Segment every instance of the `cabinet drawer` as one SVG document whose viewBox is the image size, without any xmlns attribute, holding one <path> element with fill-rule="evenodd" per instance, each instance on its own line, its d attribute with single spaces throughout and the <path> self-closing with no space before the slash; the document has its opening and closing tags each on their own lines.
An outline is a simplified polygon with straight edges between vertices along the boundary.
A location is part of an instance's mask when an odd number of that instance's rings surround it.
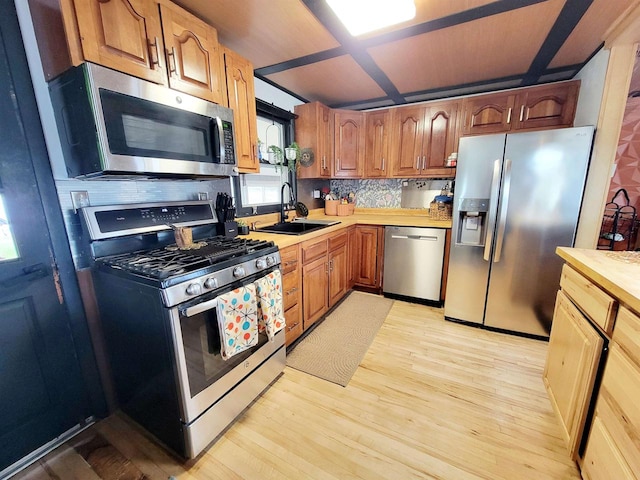
<svg viewBox="0 0 640 480">
<path fill-rule="evenodd" d="M 585 277 L 569 266 L 565 264 L 563 268 L 560 283 L 562 289 L 579 307 L 583 312 L 607 334 L 611 334 L 617 309 L 617 303 L 615 300 Z"/>
<path fill-rule="evenodd" d="M 636 364 L 640 365 L 640 318 L 636 314 L 624 307 L 620 307 L 616 320 L 616 325 L 613 337 L 613 340 L 620 345 L 625 352 Z"/>
<path fill-rule="evenodd" d="M 344 245 L 346 245 L 348 238 L 348 236 L 346 232 L 329 238 L 329 244 L 328 248 L 330 252 Z"/>
<path fill-rule="evenodd" d="M 320 241 L 308 242 L 303 243 L 301 248 L 302 254 L 302 263 L 305 265 L 312 261 L 322 257 L 327 254 L 327 243 L 326 238 Z"/>
<path fill-rule="evenodd" d="M 299 256 L 298 245 L 294 246 L 283 249 L 280 250 L 281 262 L 281 271 L 283 275 L 284 275 L 292 271 L 296 270 L 298 266 Z"/>
<path fill-rule="evenodd" d="M 619 345 L 613 343 L 608 357 L 601 384 L 596 411 L 614 440 L 617 447 L 633 471 L 640 472 L 640 404 L 638 400 L 640 396 L 640 366 L 633 363 Z M 608 478 L 619 478 L 614 476 Z"/>
<path fill-rule="evenodd" d="M 300 305 L 296 303 L 296 305 L 285 311 L 285 318 L 286 322 L 285 331 L 285 341 L 286 345 L 290 345 L 294 341 L 302 334 L 303 330 L 303 324 L 301 318 L 301 314 Z"/>
<path fill-rule="evenodd" d="M 628 480 L 635 480 L 635 477 L 618 450 L 612 437 L 600 418 L 596 414 L 592 427 L 582 466 L 582 475 L 585 480 L 607 480 L 611 479 Z"/>
<path fill-rule="evenodd" d="M 299 275 L 297 271 L 294 271 L 284 275 L 282 280 L 283 286 L 283 307 L 285 311 L 290 308 L 298 302 L 300 294 L 299 287 Z"/>
</svg>

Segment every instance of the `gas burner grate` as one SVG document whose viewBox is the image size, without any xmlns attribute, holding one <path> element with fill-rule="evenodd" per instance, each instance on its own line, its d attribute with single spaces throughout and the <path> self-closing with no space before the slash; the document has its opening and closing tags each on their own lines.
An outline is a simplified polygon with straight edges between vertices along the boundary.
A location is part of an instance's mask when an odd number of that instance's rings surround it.
<svg viewBox="0 0 640 480">
<path fill-rule="evenodd" d="M 179 250 L 175 244 L 167 247 L 141 252 L 136 252 L 104 258 L 102 262 L 113 267 L 158 279 L 163 279 L 191 272 L 207 266 L 216 264 L 235 257 L 241 257 L 262 249 L 274 246 L 273 242 L 268 242 L 259 240 L 239 239 L 227 239 L 223 237 L 205 238 L 206 245 L 196 250 Z"/>
</svg>

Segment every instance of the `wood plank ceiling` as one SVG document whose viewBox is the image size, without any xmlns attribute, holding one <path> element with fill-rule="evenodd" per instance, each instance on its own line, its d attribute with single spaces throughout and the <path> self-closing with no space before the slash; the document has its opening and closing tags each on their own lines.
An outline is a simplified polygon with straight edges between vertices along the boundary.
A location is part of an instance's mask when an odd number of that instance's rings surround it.
<svg viewBox="0 0 640 480">
<path fill-rule="evenodd" d="M 356 38 L 352 37 L 323 0 L 175 0 L 182 6 L 215 27 L 222 43 L 252 61 L 256 76 L 285 90 L 304 101 L 320 101 L 334 108 L 364 109 L 537 84 L 572 78 L 602 46 L 606 31 L 639 0 L 415 0 L 417 13 L 414 20 Z"/>
</svg>

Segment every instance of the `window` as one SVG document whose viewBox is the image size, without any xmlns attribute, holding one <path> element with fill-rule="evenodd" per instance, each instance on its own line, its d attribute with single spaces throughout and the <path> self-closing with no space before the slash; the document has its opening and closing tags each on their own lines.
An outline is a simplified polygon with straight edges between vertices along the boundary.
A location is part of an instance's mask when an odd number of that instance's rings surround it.
<svg viewBox="0 0 640 480">
<path fill-rule="evenodd" d="M 5 209 L 2 195 L 0 193 L 0 261 L 13 260 L 18 258 L 18 253 L 11 229 Z"/>
<path fill-rule="evenodd" d="M 295 174 L 289 171 L 283 158 L 285 147 L 291 144 L 293 137 L 293 114 L 287 111 L 261 101 L 257 100 L 258 130 L 259 145 L 258 154 L 260 162 L 260 174 L 241 174 L 233 179 L 233 183 L 237 209 L 239 217 L 260 214 L 278 212 L 280 208 L 280 199 L 283 182 L 288 182 L 295 187 Z M 289 192 L 285 190 L 285 200 L 287 204 L 290 197 Z M 285 163 L 284 167 L 278 163 Z"/>
</svg>

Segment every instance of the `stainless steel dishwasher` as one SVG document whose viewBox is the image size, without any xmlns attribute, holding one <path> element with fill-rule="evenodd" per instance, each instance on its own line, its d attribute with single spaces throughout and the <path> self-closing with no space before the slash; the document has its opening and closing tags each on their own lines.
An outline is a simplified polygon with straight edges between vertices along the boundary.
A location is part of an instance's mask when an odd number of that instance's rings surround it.
<svg viewBox="0 0 640 480">
<path fill-rule="evenodd" d="M 385 231 L 383 284 L 383 293 L 423 300 L 440 304 L 440 295 L 446 230 L 436 228 L 404 227 L 386 226 Z"/>
</svg>

